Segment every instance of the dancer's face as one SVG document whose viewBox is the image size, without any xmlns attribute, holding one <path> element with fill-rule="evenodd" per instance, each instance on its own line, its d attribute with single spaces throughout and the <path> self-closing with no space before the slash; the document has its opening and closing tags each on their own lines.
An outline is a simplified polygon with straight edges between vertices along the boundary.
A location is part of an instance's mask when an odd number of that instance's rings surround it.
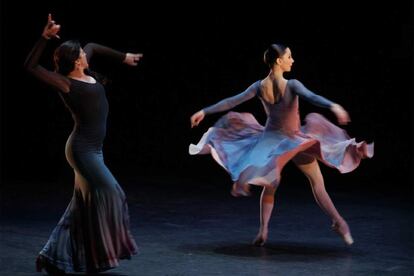
<svg viewBox="0 0 414 276">
<path fill-rule="evenodd" d="M 78 60 L 77 58 L 76 62 L 80 67 L 85 69 L 89 67 L 86 56 L 86 54 L 82 48 L 80 50 L 80 54 Z"/>
<path fill-rule="evenodd" d="M 292 58 L 292 54 L 289 48 L 286 48 L 286 49 L 283 55 L 277 59 L 277 63 L 284 72 L 290 72 L 291 70 L 291 68 L 294 62 L 294 59 Z"/>
</svg>

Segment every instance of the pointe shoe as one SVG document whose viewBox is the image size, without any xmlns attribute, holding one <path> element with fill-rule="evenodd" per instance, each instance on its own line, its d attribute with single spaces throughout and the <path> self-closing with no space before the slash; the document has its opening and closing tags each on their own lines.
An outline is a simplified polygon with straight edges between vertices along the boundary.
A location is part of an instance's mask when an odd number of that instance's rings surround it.
<svg viewBox="0 0 414 276">
<path fill-rule="evenodd" d="M 354 242 L 353 238 L 352 237 L 348 226 L 346 222 L 342 223 L 341 226 L 338 222 L 334 222 L 332 226 L 331 225 L 332 229 L 333 230 L 339 234 L 342 238 L 345 243 L 349 246 L 353 244 Z"/>
<path fill-rule="evenodd" d="M 250 196 L 251 194 L 250 190 L 248 185 L 246 185 L 242 188 L 239 188 L 236 184 L 233 184 L 231 192 L 231 195 L 235 197 L 246 196 Z"/>
</svg>

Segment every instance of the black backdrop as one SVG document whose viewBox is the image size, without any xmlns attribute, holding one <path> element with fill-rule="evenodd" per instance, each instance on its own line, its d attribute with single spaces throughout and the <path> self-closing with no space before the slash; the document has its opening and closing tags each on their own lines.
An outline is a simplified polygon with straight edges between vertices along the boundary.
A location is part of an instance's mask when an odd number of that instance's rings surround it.
<svg viewBox="0 0 414 276">
<path fill-rule="evenodd" d="M 110 102 L 108 130 L 104 151 L 107 164 L 118 178 L 128 177 L 147 178 L 155 177 L 195 179 L 218 179 L 231 183 L 224 171 L 207 156 L 188 156 L 188 144 L 197 142 L 203 133 L 221 114 L 209 116 L 197 129 L 190 129 L 189 118 L 192 113 L 223 98 L 240 92 L 252 83 L 268 73 L 262 61 L 263 52 L 270 43 L 281 42 L 291 47 L 295 61 L 293 71 L 286 77 L 299 79 L 310 89 L 334 101 L 341 103 L 350 113 L 353 122 L 344 128 L 358 140 L 375 141 L 375 157 L 371 160 L 365 160 L 355 172 L 342 176 L 330 169 L 323 168 L 328 181 L 347 183 L 357 189 L 361 184 L 369 188 L 392 186 L 403 191 L 411 191 L 413 176 L 413 95 L 413 7 L 409 0 L 402 4 L 366 6 L 349 1 L 333 5 L 303 4 L 292 2 L 242 6 L 232 9 L 203 2 L 185 7 L 165 4 L 131 7 L 132 1 L 94 4 L 60 1 L 53 3 L 28 3 L 16 1 L 2 1 L 1 22 L 1 154 L 2 180 L 53 181 L 71 174 L 64 156 L 64 145 L 72 127 L 72 120 L 57 94 L 26 73 L 22 66 L 26 56 L 39 36 L 50 12 L 61 26 L 61 40 L 79 39 L 82 44 L 91 41 L 103 44 L 119 50 L 144 53 L 144 57 L 137 68 L 102 62 L 93 64 L 97 70 L 112 79 L 106 91 Z M 240 105 L 236 110 L 252 112 L 263 124 L 265 116 L 258 99 Z M 317 111 L 334 121 L 329 111 L 314 107 L 301 101 L 301 114 Z M 51 52 L 61 41 L 52 41 L 41 63 L 51 69 Z M 295 179 L 297 172 L 291 166 L 287 166 L 288 179 Z"/>
</svg>

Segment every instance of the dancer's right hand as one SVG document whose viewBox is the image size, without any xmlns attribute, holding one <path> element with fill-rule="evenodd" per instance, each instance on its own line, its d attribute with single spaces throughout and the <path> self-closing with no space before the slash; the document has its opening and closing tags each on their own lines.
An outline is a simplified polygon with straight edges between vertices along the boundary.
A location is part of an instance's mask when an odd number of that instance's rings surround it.
<svg viewBox="0 0 414 276">
<path fill-rule="evenodd" d="M 202 110 L 199 111 L 192 115 L 190 121 L 191 119 L 191 128 L 195 127 L 193 126 L 198 126 L 200 122 L 204 119 L 205 115 L 204 111 Z"/>
<path fill-rule="evenodd" d="M 57 33 L 58 33 L 60 29 L 60 25 L 55 24 L 55 22 L 52 18 L 51 14 L 48 14 L 48 21 L 45 27 L 44 28 L 42 35 L 45 39 L 50 39 L 54 37 L 59 39 L 60 38 Z"/>
</svg>

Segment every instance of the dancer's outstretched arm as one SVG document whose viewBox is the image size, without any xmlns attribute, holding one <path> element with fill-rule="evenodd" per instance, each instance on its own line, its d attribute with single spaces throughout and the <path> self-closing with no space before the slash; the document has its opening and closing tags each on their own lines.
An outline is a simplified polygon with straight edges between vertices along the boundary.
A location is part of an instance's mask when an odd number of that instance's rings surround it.
<svg viewBox="0 0 414 276">
<path fill-rule="evenodd" d="M 224 99 L 215 104 L 202 109 L 191 116 L 191 127 L 198 126 L 199 123 L 204 119 L 205 115 L 221 112 L 229 110 L 238 105 L 252 98 L 257 94 L 258 88 L 257 82 L 251 85 L 243 92 L 234 96 Z"/>
<path fill-rule="evenodd" d="M 338 120 L 338 123 L 342 125 L 346 124 L 351 121 L 348 113 L 342 106 L 331 101 L 311 91 L 304 86 L 300 81 L 296 80 L 291 80 L 291 87 L 293 92 L 300 97 L 313 104 L 325 108 L 329 108 L 336 116 Z"/>
<path fill-rule="evenodd" d="M 132 66 L 136 66 L 138 65 L 138 61 L 143 57 L 143 53 L 123 53 L 114 49 L 95 43 L 89 43 L 85 45 L 84 49 L 88 63 L 89 63 L 92 57 L 97 55 L 98 56 L 103 56 L 120 63 L 122 62 L 127 64 L 128 65 Z"/>
</svg>

